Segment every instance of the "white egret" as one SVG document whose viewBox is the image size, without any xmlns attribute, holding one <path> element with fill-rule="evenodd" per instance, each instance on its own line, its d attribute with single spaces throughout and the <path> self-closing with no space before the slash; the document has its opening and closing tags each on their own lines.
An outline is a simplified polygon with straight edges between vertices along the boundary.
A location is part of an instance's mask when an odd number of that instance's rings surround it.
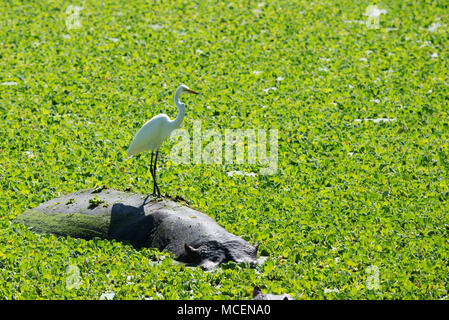
<svg viewBox="0 0 449 320">
<path fill-rule="evenodd" d="M 181 84 L 176 91 L 174 95 L 174 103 L 178 109 L 178 113 L 175 119 L 171 120 L 166 114 L 158 114 L 151 119 L 142 126 L 135 136 L 127 152 L 127 156 L 129 157 L 138 153 L 151 150 L 150 170 L 153 180 L 153 194 L 162 197 L 156 180 L 156 167 L 159 149 L 166 138 L 170 136 L 171 132 L 180 126 L 185 116 L 185 105 L 180 100 L 180 95 L 186 93 L 199 94 L 192 90 L 185 85 Z M 154 163 L 153 162 L 154 152 L 155 156 Z"/>
</svg>

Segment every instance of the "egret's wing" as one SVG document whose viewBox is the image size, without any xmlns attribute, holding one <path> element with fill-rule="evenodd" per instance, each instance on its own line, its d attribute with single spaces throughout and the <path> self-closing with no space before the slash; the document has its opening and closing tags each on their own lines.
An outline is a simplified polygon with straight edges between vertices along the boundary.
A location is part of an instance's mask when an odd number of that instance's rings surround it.
<svg viewBox="0 0 449 320">
<path fill-rule="evenodd" d="M 145 151 L 147 151 L 154 148 L 154 144 L 157 139 L 157 135 L 159 130 L 160 124 L 160 119 L 156 116 L 143 125 L 137 133 L 134 138 L 128 150 L 127 155 L 128 157 L 139 153 Z"/>
</svg>

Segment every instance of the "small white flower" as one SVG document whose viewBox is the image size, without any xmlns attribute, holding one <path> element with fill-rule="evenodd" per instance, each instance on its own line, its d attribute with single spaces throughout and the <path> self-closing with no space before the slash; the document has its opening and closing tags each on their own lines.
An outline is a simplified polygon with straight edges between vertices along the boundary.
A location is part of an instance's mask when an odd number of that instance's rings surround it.
<svg viewBox="0 0 449 320">
<path fill-rule="evenodd" d="M 25 155 L 29 158 L 33 158 L 36 156 L 30 151 L 25 151 Z"/>
<path fill-rule="evenodd" d="M 126 282 L 127 285 L 134 284 L 134 282 L 130 280 L 133 280 L 134 278 L 134 276 L 129 275 L 128 277 L 127 275 Z"/>
<path fill-rule="evenodd" d="M 270 87 L 262 90 L 266 93 L 268 93 L 270 90 L 275 91 L 278 89 L 276 87 Z"/>
<path fill-rule="evenodd" d="M 153 24 L 149 26 L 154 30 L 159 30 L 164 28 L 164 26 L 160 24 Z"/>
<path fill-rule="evenodd" d="M 115 297 L 115 293 L 111 291 L 106 291 L 108 292 L 104 292 L 100 297 L 100 300 L 111 300 Z"/>
<path fill-rule="evenodd" d="M 355 119 L 354 122 L 369 121 L 375 122 L 376 123 L 383 122 L 387 122 L 396 121 L 396 118 L 367 118 L 363 119 Z"/>
<path fill-rule="evenodd" d="M 431 46 L 431 42 L 426 40 L 427 41 L 424 41 L 422 45 L 421 44 L 420 48 L 428 46 Z"/>
<path fill-rule="evenodd" d="M 428 31 L 433 32 L 437 31 L 442 25 L 441 23 L 437 22 L 438 23 L 433 23 L 428 27 Z"/>
<path fill-rule="evenodd" d="M 318 70 L 324 72 L 329 72 L 329 70 L 325 67 L 319 67 Z"/>
<path fill-rule="evenodd" d="M 253 177 L 257 176 L 257 174 L 253 172 L 237 171 L 230 171 L 226 173 L 229 177 L 238 176 L 246 176 Z"/>
<path fill-rule="evenodd" d="M 109 40 L 115 43 L 116 42 L 120 41 L 119 40 L 118 38 L 109 37 L 105 37 L 105 39 Z"/>
<path fill-rule="evenodd" d="M 327 293 L 338 293 L 340 292 L 339 289 L 336 288 L 332 289 L 325 288 L 324 291 L 325 295 Z"/>
</svg>

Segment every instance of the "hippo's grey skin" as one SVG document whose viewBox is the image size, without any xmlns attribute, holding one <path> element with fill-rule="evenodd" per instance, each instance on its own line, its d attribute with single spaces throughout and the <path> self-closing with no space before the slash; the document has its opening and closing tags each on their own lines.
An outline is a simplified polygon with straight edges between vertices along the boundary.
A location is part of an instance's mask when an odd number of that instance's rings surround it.
<svg viewBox="0 0 449 320">
<path fill-rule="evenodd" d="M 253 300 L 294 300 L 293 297 L 288 294 L 275 295 L 271 294 L 263 294 L 261 289 L 259 286 L 255 286 L 254 288 L 253 295 Z"/>
<path fill-rule="evenodd" d="M 146 196 L 128 192 L 123 192 L 110 189 L 88 189 L 69 194 L 65 196 L 51 200 L 23 213 L 16 218 L 15 222 L 27 225 L 37 232 L 87 239 L 97 237 L 128 242 L 136 248 L 147 247 L 170 251 L 176 256 L 178 260 L 208 270 L 221 263 L 232 261 L 238 263 L 246 262 L 252 265 L 258 264 L 256 258 L 258 246 L 253 246 L 241 238 L 228 232 L 207 215 L 188 207 L 167 199 L 156 199 L 151 196 Z"/>
</svg>

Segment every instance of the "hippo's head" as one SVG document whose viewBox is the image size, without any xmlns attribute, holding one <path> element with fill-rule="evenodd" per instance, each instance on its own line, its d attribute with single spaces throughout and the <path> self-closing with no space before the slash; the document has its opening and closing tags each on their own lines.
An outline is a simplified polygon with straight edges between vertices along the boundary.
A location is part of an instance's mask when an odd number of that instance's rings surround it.
<svg viewBox="0 0 449 320">
<path fill-rule="evenodd" d="M 254 288 L 253 295 L 253 300 L 294 300 L 293 297 L 288 294 L 275 295 L 271 294 L 263 294 L 261 289 L 259 286 L 255 286 Z"/>
<path fill-rule="evenodd" d="M 248 263 L 252 266 L 257 265 L 257 252 L 259 245 L 253 246 L 244 241 L 233 240 L 223 241 L 224 242 L 214 241 L 207 241 L 195 248 L 185 243 L 184 248 L 185 250 L 184 261 L 196 266 L 200 267 L 204 270 L 208 270 L 212 269 L 221 263 L 225 263 L 231 261 L 238 263 Z"/>
</svg>

